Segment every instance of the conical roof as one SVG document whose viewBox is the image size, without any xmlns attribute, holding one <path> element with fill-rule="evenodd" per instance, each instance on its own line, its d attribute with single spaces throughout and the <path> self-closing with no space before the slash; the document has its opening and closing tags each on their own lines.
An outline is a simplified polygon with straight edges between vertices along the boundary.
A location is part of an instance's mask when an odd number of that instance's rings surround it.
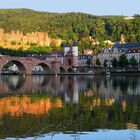
<svg viewBox="0 0 140 140">
<path fill-rule="evenodd" d="M 64 47 L 70 47 L 70 44 L 67 42 Z"/>
<path fill-rule="evenodd" d="M 73 46 L 77 46 L 78 48 L 78 43 L 75 41 L 74 40 Z"/>
</svg>

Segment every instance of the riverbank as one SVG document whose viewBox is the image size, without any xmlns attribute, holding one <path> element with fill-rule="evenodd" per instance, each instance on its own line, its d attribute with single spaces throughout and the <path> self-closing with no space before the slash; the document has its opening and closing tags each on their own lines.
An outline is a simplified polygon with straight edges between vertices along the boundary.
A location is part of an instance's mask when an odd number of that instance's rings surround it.
<svg viewBox="0 0 140 140">
<path fill-rule="evenodd" d="M 88 72 L 76 72 L 62 73 L 34 73 L 30 75 L 140 75 L 140 71 L 139 70 L 135 70 L 131 71 L 133 70 L 129 71 L 113 71 L 109 70 L 111 71 L 107 70 L 109 71 L 98 71 L 92 72 L 94 71 Z M 3 73 L 0 75 L 27 75 L 29 74 L 25 74 L 13 73 Z"/>
</svg>

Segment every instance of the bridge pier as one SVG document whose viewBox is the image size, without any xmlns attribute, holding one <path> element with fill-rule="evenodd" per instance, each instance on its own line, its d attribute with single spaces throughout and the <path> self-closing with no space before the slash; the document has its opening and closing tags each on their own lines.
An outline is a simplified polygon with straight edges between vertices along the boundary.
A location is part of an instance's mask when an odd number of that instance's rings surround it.
<svg viewBox="0 0 140 140">
<path fill-rule="evenodd" d="M 51 69 L 52 69 L 53 74 L 59 74 L 60 72 L 60 62 L 58 61 L 54 61 L 50 64 L 52 65 Z"/>
<path fill-rule="evenodd" d="M 5 65 L 9 64 L 7 63 L 12 63 L 16 65 L 18 68 L 20 76 L 21 75 L 32 75 L 33 68 L 36 66 L 40 66 L 44 69 L 44 73 L 42 74 L 59 74 L 60 72 L 60 68 L 62 69 L 63 67 L 64 71 L 67 71 L 67 67 L 64 66 L 60 64 L 60 61 L 56 60 L 51 62 L 49 61 L 39 59 L 31 57 L 17 57 L 5 56 L 1 56 L 0 59 L 0 75 Z"/>
</svg>

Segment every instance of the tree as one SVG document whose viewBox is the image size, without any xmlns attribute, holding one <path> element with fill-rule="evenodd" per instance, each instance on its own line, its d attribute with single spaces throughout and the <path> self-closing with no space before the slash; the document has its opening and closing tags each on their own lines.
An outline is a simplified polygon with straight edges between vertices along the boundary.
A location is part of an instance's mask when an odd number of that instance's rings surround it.
<svg viewBox="0 0 140 140">
<path fill-rule="evenodd" d="M 129 63 L 133 68 L 133 66 L 137 66 L 138 64 L 138 63 L 134 56 L 132 56 L 129 61 Z"/>
<path fill-rule="evenodd" d="M 96 60 L 96 65 L 100 66 L 101 64 L 100 59 L 98 57 Z"/>
<path fill-rule="evenodd" d="M 113 68 L 116 68 L 118 65 L 118 60 L 114 57 L 111 61 Z"/>
<path fill-rule="evenodd" d="M 105 59 L 103 64 L 106 69 L 107 66 L 107 62 L 109 61 Z"/>
<path fill-rule="evenodd" d="M 87 14 L 79 13 L 66 13 L 61 14 L 44 12 L 40 12 L 27 9 L 1 9 L 0 12 L 0 28 L 4 28 L 4 32 L 19 31 L 26 35 L 26 33 L 37 32 L 47 32 L 49 37 L 55 38 L 59 38 L 65 41 L 66 40 L 73 40 L 71 41 L 77 40 L 77 41 L 79 45 L 79 51 L 81 54 L 84 49 L 93 49 L 94 53 L 98 53 L 99 49 L 105 47 L 101 44 L 104 40 L 108 39 L 114 42 L 120 40 L 120 35 L 123 33 L 125 37 L 126 41 L 139 42 L 140 42 L 140 15 L 135 15 L 135 20 L 125 20 L 123 16 L 95 16 Z M 93 44 L 95 41 L 99 41 L 100 43 L 98 46 Z M 52 50 L 58 49 L 59 51 L 59 48 L 54 46 Z M 27 43 L 27 45 L 39 45 L 37 44 L 31 44 Z M 16 42 L 11 43 L 14 45 L 14 44 L 19 41 L 15 40 Z M 89 41 L 89 37 L 91 37 L 90 43 Z M 110 47 L 109 43 L 106 47 Z"/>
<path fill-rule="evenodd" d="M 124 68 L 128 66 L 128 60 L 125 54 L 122 54 L 119 58 L 119 66 L 123 68 Z"/>
<path fill-rule="evenodd" d="M 87 59 L 86 65 L 87 64 L 88 66 L 92 66 L 93 64 L 91 59 Z"/>
</svg>

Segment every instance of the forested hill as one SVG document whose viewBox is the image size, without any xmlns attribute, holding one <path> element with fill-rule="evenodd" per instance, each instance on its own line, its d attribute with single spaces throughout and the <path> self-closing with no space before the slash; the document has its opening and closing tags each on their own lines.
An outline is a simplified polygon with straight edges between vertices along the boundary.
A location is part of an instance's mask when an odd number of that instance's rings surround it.
<svg viewBox="0 0 140 140">
<path fill-rule="evenodd" d="M 126 41 L 133 42 L 139 41 L 140 43 L 140 16 L 135 14 L 134 19 L 126 19 L 125 20 L 123 16 L 94 16 L 89 14 L 79 13 L 63 13 L 61 14 L 57 13 L 41 12 L 28 9 L 0 9 L 0 28 L 4 28 L 5 32 L 9 32 L 12 30 L 19 30 L 24 32 L 25 33 L 35 31 L 47 31 L 51 37 L 60 38 L 66 40 L 70 40 L 79 39 L 79 37 L 86 37 L 90 36 L 100 41 L 110 39 L 111 41 L 115 41 L 119 40 L 121 34 L 124 34 Z"/>
</svg>

